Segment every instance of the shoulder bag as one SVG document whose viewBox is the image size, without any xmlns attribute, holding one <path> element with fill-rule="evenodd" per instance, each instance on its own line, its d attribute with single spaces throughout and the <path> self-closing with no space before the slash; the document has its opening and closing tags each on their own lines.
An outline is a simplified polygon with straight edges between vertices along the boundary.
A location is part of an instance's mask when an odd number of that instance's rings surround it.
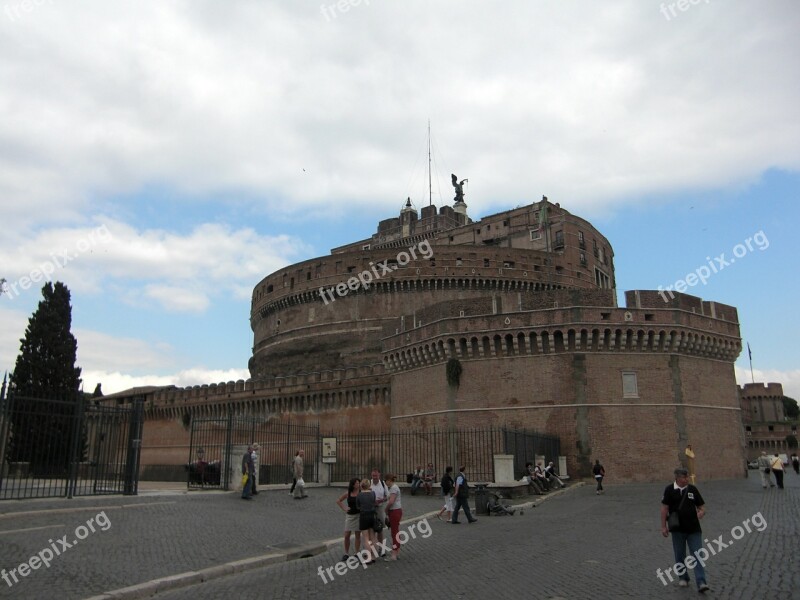
<svg viewBox="0 0 800 600">
<path fill-rule="evenodd" d="M 688 493 L 688 485 L 687 490 L 682 493 L 682 498 L 677 510 L 669 514 L 667 521 L 668 530 L 671 532 L 679 531 L 680 527 L 680 511 L 682 507 Z"/>
</svg>

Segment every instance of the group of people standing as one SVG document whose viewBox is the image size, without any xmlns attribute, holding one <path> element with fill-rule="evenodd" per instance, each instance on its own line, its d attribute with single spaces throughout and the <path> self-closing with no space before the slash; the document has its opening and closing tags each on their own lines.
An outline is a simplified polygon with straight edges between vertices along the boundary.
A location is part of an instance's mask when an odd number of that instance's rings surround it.
<svg viewBox="0 0 800 600">
<path fill-rule="evenodd" d="M 382 480 L 380 470 L 374 468 L 371 473 L 371 477 L 362 479 L 355 477 L 349 481 L 347 492 L 337 499 L 337 505 L 345 514 L 344 547 L 345 553 L 341 562 L 346 562 L 350 555 L 351 537 L 355 538 L 355 555 L 359 553 L 363 547 L 373 557 L 366 565 L 374 564 L 379 557 L 388 562 L 398 560 L 400 547 L 398 536 L 402 513 L 402 495 L 394 474 L 388 474 Z M 387 554 L 384 549 L 384 531 L 387 527 L 391 532 L 391 552 Z"/>
<path fill-rule="evenodd" d="M 259 494 L 256 488 L 257 481 L 256 468 L 258 460 L 257 452 L 260 448 L 259 443 L 253 443 L 248 446 L 242 457 L 241 468 L 243 481 L 241 498 L 247 500 L 251 500 L 253 495 Z M 303 477 L 304 471 L 304 451 L 301 449 L 296 452 L 290 467 L 293 477 L 293 482 L 289 492 L 295 499 L 303 499 L 309 497 L 305 492 L 305 485 Z"/>
</svg>

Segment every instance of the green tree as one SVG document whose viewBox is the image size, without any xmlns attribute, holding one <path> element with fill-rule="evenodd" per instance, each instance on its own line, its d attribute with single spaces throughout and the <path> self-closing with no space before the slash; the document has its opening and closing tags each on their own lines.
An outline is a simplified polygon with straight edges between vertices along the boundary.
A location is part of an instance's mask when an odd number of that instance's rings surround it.
<svg viewBox="0 0 800 600">
<path fill-rule="evenodd" d="M 76 404 L 80 398 L 81 369 L 75 366 L 77 342 L 71 331 L 70 291 L 62 282 L 48 283 L 42 288 L 43 298 L 29 320 L 12 375 L 10 389 L 14 396 L 12 414 L 11 461 L 30 462 L 34 467 L 59 462 L 65 466 L 69 461 Z M 59 405 L 44 402 L 58 399 Z"/>
<path fill-rule="evenodd" d="M 784 411 L 786 417 L 791 420 L 797 420 L 800 415 L 800 407 L 798 407 L 797 401 L 791 398 L 784 396 L 782 399 L 783 403 Z"/>
</svg>

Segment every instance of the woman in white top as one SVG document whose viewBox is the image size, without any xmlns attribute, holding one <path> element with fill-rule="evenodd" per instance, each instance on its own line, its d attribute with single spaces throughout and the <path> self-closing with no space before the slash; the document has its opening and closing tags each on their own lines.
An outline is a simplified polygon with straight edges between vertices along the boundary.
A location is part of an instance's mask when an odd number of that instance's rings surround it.
<svg viewBox="0 0 800 600">
<path fill-rule="evenodd" d="M 387 556 L 384 560 L 389 561 L 398 560 L 400 546 L 398 539 L 399 528 L 402 515 L 401 493 L 399 487 L 396 483 L 396 476 L 392 474 L 388 474 L 385 479 L 388 489 L 387 514 L 389 521 L 389 526 L 391 531 L 392 547 L 391 556 Z"/>
</svg>

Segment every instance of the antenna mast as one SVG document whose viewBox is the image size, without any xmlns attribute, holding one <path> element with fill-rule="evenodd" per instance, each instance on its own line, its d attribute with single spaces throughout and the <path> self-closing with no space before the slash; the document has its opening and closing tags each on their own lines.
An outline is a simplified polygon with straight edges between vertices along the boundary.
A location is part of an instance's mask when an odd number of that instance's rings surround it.
<svg viewBox="0 0 800 600">
<path fill-rule="evenodd" d="M 431 164 L 431 147 L 430 124 L 430 118 L 428 121 L 428 141 L 429 175 L 429 206 L 433 205 L 432 204 L 432 187 Z"/>
</svg>

